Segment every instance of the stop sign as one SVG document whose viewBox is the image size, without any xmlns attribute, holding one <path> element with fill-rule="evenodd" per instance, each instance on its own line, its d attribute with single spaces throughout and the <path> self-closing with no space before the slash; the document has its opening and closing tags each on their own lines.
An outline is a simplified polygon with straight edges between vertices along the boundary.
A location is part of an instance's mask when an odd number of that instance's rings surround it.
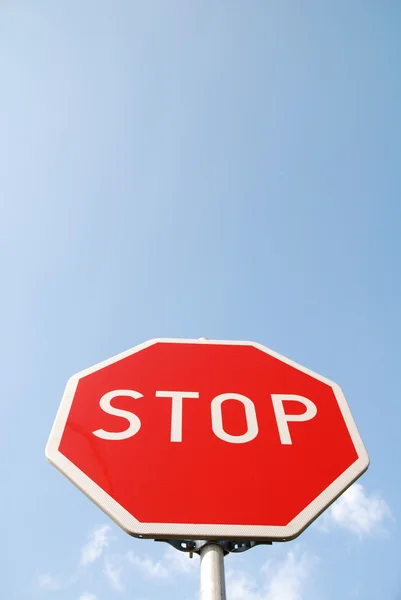
<svg viewBox="0 0 401 600">
<path fill-rule="evenodd" d="M 369 460 L 341 389 L 334 383 L 256 343 L 224 341 L 160 339 L 150 341 L 73 376 L 69 381 L 46 448 L 47 458 L 126 531 L 132 535 L 155 538 L 283 540 L 294 538 L 368 468 Z"/>
</svg>

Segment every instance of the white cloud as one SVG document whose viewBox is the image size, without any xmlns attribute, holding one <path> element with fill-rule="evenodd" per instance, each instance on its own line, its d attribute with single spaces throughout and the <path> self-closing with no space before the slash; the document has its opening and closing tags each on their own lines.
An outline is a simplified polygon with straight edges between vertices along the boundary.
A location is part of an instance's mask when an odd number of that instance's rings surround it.
<svg viewBox="0 0 401 600">
<path fill-rule="evenodd" d="M 257 592 L 257 584 L 250 574 L 243 572 L 228 571 L 226 579 L 227 595 L 231 600 L 263 600 L 263 594 Z"/>
<path fill-rule="evenodd" d="M 162 561 L 154 561 L 149 557 L 145 556 L 143 557 L 136 555 L 131 551 L 127 553 L 127 559 L 131 565 L 137 568 L 146 579 L 166 579 L 169 575 L 168 569 L 162 563 Z"/>
<path fill-rule="evenodd" d="M 38 583 L 41 588 L 45 590 L 52 591 L 57 591 L 61 589 L 61 583 L 59 578 L 49 573 L 45 573 L 38 576 Z"/>
<path fill-rule="evenodd" d="M 164 554 L 163 559 L 162 559 L 165 564 L 166 568 L 168 572 L 187 573 L 198 571 L 199 567 L 199 557 L 196 553 L 191 560 L 188 553 L 179 551 L 174 548 L 170 546 L 169 547 Z"/>
<path fill-rule="evenodd" d="M 109 537 L 110 525 L 104 525 L 94 529 L 90 535 L 87 543 L 82 547 L 81 552 L 81 558 L 80 562 L 82 566 L 85 566 L 92 563 L 98 559 L 101 555 L 104 549 L 108 546 L 109 542 Z"/>
<path fill-rule="evenodd" d="M 267 590 L 266 600 L 301 600 L 303 596 L 303 587 L 311 573 L 318 560 L 317 556 L 306 553 L 299 555 L 297 551 L 289 551 L 285 560 L 280 564 L 276 565 L 269 563 L 265 566 L 264 571 L 270 580 Z"/>
<path fill-rule="evenodd" d="M 361 538 L 365 535 L 371 535 L 380 532 L 382 523 L 385 519 L 391 516 L 390 509 L 382 498 L 377 494 L 373 493 L 369 495 L 365 489 L 361 484 L 357 483 L 353 485 L 336 501 L 325 515 L 323 521 L 323 529 L 328 529 L 332 524 L 343 528 L 357 535 Z"/>
<path fill-rule="evenodd" d="M 154 560 L 147 556 L 142 556 L 135 554 L 131 551 L 126 554 L 126 558 L 130 565 L 134 566 L 141 574 L 146 579 L 150 579 L 157 580 L 169 578 L 173 573 L 178 573 L 182 574 L 194 572 L 199 569 L 199 557 L 195 554 L 191 560 L 188 554 L 175 549 L 169 546 L 160 560 Z"/>
<path fill-rule="evenodd" d="M 304 587 L 310 576 L 318 560 L 317 556 L 306 553 L 300 554 L 298 549 L 288 552 L 283 561 L 269 561 L 262 568 L 257 578 L 252 577 L 249 573 L 227 572 L 227 584 L 228 596 L 233 600 L 302 600 L 304 596 Z"/>
<path fill-rule="evenodd" d="M 114 590 L 121 592 L 124 590 L 124 587 L 121 580 L 122 576 L 123 568 L 122 564 L 117 565 L 116 563 L 112 564 L 109 559 L 105 559 L 104 569 L 104 573 L 109 583 Z"/>
<path fill-rule="evenodd" d="M 86 592 L 84 592 L 84 593 L 80 595 L 79 600 L 97 600 L 97 597 L 93 594 Z"/>
</svg>

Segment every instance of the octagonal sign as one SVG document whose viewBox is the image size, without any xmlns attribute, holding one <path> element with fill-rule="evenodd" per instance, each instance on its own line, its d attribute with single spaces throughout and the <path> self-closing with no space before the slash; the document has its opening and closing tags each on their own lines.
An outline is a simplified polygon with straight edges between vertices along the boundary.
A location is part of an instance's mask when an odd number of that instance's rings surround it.
<svg viewBox="0 0 401 600">
<path fill-rule="evenodd" d="M 145 343 L 73 376 L 69 381 L 46 448 L 46 455 L 53 464 L 127 532 L 137 536 L 155 538 L 284 540 L 296 537 L 353 482 L 368 468 L 369 460 L 341 389 L 334 383 L 300 366 L 257 343 L 225 341 L 157 339 Z"/>
</svg>

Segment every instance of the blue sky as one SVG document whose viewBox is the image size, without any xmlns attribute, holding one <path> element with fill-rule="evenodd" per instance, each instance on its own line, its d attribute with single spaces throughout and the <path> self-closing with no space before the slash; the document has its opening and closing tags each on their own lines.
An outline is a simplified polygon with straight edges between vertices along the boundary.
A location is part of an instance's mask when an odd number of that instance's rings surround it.
<svg viewBox="0 0 401 600">
<path fill-rule="evenodd" d="M 231 600 L 401 599 L 399 556 L 400 475 L 399 408 L 400 315 L 401 133 L 401 6 L 398 1 L 331 2 L 192 0 L 30 2 L 5 0 L 0 5 L 0 144 L 2 372 L 3 391 L 1 403 L 2 543 L 0 549 L 3 597 L 13 599 L 101 600 L 112 598 L 197 598 L 198 564 L 160 544 L 130 539 L 44 460 L 44 448 L 66 381 L 74 373 L 152 337 L 202 337 L 255 340 L 338 382 L 345 392 L 371 458 L 369 473 L 295 542 L 259 548 L 225 560 Z"/>
</svg>

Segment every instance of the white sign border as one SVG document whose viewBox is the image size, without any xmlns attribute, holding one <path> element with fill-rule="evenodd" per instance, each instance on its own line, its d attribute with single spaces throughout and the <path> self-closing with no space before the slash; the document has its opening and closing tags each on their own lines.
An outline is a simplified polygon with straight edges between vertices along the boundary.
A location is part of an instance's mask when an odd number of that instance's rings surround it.
<svg viewBox="0 0 401 600">
<path fill-rule="evenodd" d="M 246 341 L 235 341 L 191 339 L 157 338 L 148 341 L 78 373 L 69 380 L 47 444 L 45 453 L 48 460 L 76 486 L 84 493 L 127 533 L 136 537 L 163 539 L 204 539 L 285 541 L 294 539 L 307 527 L 369 467 L 369 458 L 341 388 L 335 383 L 288 359 L 258 343 Z M 80 379 L 157 343 L 180 343 L 191 344 L 252 346 L 260 350 L 332 387 L 346 425 L 358 456 L 357 460 L 286 526 L 251 525 L 203 524 L 148 523 L 141 523 L 59 451 L 59 447 L 77 386 Z"/>
</svg>

